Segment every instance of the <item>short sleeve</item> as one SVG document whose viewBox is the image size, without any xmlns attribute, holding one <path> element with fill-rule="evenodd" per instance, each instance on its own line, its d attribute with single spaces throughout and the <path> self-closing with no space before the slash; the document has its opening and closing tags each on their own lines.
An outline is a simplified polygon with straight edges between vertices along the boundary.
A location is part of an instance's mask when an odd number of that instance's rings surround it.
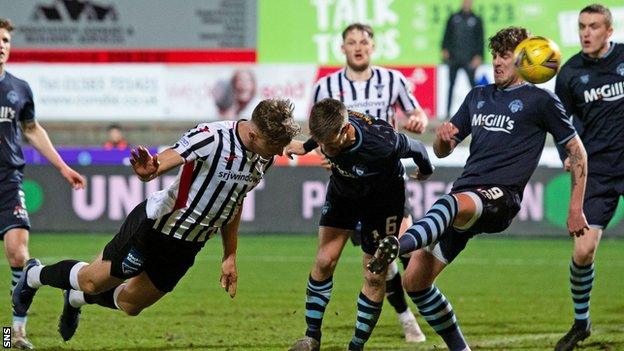
<svg viewBox="0 0 624 351">
<path fill-rule="evenodd" d="M 327 83 L 327 77 L 326 77 L 319 79 L 315 85 L 313 91 L 313 99 L 312 104 L 314 104 L 318 102 L 323 99 L 328 98 L 329 96 L 327 92 L 328 91 L 325 86 Z"/>
<path fill-rule="evenodd" d="M 397 93 L 398 91 L 397 100 L 398 104 L 405 113 L 409 113 L 420 107 L 420 106 L 413 94 L 411 86 L 405 77 L 401 72 L 397 71 L 392 71 L 391 74 L 395 74 L 398 79 L 395 80 L 397 85 Z"/>
<path fill-rule="evenodd" d="M 35 111 L 33 95 L 32 91 L 29 85 L 26 84 L 24 91 L 24 103 L 20 111 L 19 120 L 21 122 L 26 122 L 31 121 L 35 119 Z"/>
<path fill-rule="evenodd" d="M 543 115 L 544 120 L 547 131 L 552 134 L 554 139 L 557 144 L 562 145 L 566 144 L 572 138 L 577 135 L 577 133 L 572 123 L 572 118 L 567 113 L 565 108 L 557 96 L 547 91 L 548 95 L 548 99 L 543 103 L 544 108 Z"/>
<path fill-rule="evenodd" d="M 215 130 L 211 129 L 210 124 L 199 124 L 194 128 L 189 130 L 180 138 L 178 142 L 173 145 L 172 149 L 178 153 L 187 161 L 192 161 L 196 159 L 210 155 L 214 150 L 215 141 L 217 137 Z"/>
<path fill-rule="evenodd" d="M 470 110 L 469 106 L 471 101 L 474 94 L 474 89 L 469 92 L 469 93 L 464 100 L 459 109 L 451 119 L 450 122 L 458 128 L 459 132 L 455 136 L 454 138 L 458 144 L 465 139 L 472 132 L 470 117 Z"/>
</svg>

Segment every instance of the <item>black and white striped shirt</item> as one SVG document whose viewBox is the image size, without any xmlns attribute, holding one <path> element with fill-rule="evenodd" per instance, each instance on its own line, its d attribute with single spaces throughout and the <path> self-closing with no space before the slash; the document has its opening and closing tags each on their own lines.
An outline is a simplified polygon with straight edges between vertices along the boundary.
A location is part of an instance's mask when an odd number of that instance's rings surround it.
<svg viewBox="0 0 624 351">
<path fill-rule="evenodd" d="M 208 240 L 221 227 L 231 221 L 239 210 L 246 194 L 256 186 L 273 163 L 273 158 L 267 160 L 245 148 L 237 131 L 237 121 L 223 121 L 200 124 L 187 132 L 172 148 L 182 156 L 186 162 L 181 168 L 175 181 L 165 189 L 150 195 L 147 201 L 147 216 L 156 220 L 154 228 L 163 233 L 182 240 L 201 242 Z"/>
<path fill-rule="evenodd" d="M 385 120 L 396 128 L 395 109 L 397 104 L 405 113 L 409 113 L 419 107 L 419 103 L 414 96 L 404 75 L 399 71 L 376 66 L 372 66 L 372 76 L 366 81 L 353 81 L 348 79 L 346 75 L 346 67 L 320 79 L 315 85 L 313 98 L 315 103 L 325 98 L 333 98 L 344 103 L 348 109 L 376 117 Z"/>
</svg>

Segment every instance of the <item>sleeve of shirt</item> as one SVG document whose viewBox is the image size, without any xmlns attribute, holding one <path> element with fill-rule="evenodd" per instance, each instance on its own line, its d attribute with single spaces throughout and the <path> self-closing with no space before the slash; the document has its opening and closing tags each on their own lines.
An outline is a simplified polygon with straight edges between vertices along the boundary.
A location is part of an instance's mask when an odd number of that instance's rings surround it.
<svg viewBox="0 0 624 351">
<path fill-rule="evenodd" d="M 394 74 L 398 79 L 395 80 L 397 85 L 397 101 L 404 112 L 408 114 L 416 109 L 420 107 L 420 106 L 413 94 L 412 89 L 410 84 L 402 73 L 398 71 L 391 71 L 390 74 Z"/>
<path fill-rule="evenodd" d="M 187 161 L 192 161 L 199 158 L 208 156 L 214 152 L 215 146 L 218 142 L 218 135 L 210 128 L 210 124 L 205 123 L 198 125 L 194 128 L 188 131 L 181 137 L 179 141 L 172 146 L 172 149 L 178 153 Z"/>
<path fill-rule="evenodd" d="M 578 116 L 572 95 L 571 94 L 569 86 L 569 79 L 565 69 L 560 71 L 556 78 L 555 93 L 566 111 L 569 115 L 573 125 L 579 135 L 582 135 L 584 127 L 582 122 Z M 567 158 L 567 152 L 565 148 L 565 145 L 557 143 L 556 146 L 559 156 L 562 162 Z"/>
<path fill-rule="evenodd" d="M 555 141 L 558 146 L 565 146 L 565 144 L 577 134 L 572 122 L 572 118 L 568 115 L 564 106 L 556 95 L 546 91 L 550 97 L 543 102 L 543 118 L 547 131 L 552 134 Z"/>
<path fill-rule="evenodd" d="M 415 163 L 423 175 L 428 175 L 433 173 L 433 168 L 428 155 L 426 148 L 422 142 L 408 137 L 402 133 L 397 133 L 398 135 L 396 146 L 397 154 L 402 158 L 412 158 Z"/>
<path fill-rule="evenodd" d="M 329 97 L 328 94 L 328 90 L 326 89 L 327 79 L 326 77 L 325 77 L 318 80 L 313 89 L 312 104 L 314 104 L 321 100 Z"/>
<path fill-rule="evenodd" d="M 469 105 L 472 99 L 474 93 L 474 89 L 468 93 L 460 107 L 453 117 L 449 120 L 459 131 L 454 138 L 458 145 L 462 141 L 469 135 L 470 135 L 472 130 L 471 125 L 471 119 Z"/>
<path fill-rule="evenodd" d="M 23 106 L 18 117 L 20 122 L 25 122 L 30 121 L 35 119 L 35 111 L 33 95 L 32 91 L 29 85 L 26 85 L 24 90 L 25 98 L 24 96 L 25 101 Z"/>
</svg>

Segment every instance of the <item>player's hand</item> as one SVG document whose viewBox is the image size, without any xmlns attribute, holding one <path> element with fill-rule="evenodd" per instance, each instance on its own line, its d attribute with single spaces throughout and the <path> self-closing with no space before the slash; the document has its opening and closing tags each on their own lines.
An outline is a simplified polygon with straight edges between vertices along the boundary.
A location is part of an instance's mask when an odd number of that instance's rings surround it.
<svg viewBox="0 0 624 351">
<path fill-rule="evenodd" d="M 74 190 L 83 189 L 86 185 L 86 181 L 84 177 L 70 167 L 66 167 L 61 170 L 61 174 L 70 184 Z"/>
<path fill-rule="evenodd" d="M 283 153 L 286 156 L 290 159 L 294 159 L 292 155 L 305 155 L 306 153 L 303 142 L 297 140 L 293 140 L 284 148 Z"/>
<path fill-rule="evenodd" d="M 568 232 L 571 237 L 579 237 L 585 234 L 589 230 L 589 226 L 583 211 L 573 211 L 575 212 L 570 212 L 567 220 Z"/>
<path fill-rule="evenodd" d="M 570 170 L 570 162 L 569 157 L 566 157 L 563 163 L 563 167 L 564 171 L 569 172 Z"/>
<path fill-rule="evenodd" d="M 146 148 L 142 146 L 138 146 L 136 149 L 132 149 L 131 152 L 130 162 L 132 166 L 134 171 L 138 175 L 139 179 L 145 182 L 149 181 L 156 177 L 158 169 L 160 164 L 158 160 L 158 155 L 156 154 L 152 156 Z"/>
<path fill-rule="evenodd" d="M 459 131 L 456 126 L 449 122 L 445 122 L 438 126 L 438 127 L 436 131 L 436 135 L 438 139 L 439 139 L 443 142 L 449 144 L 454 140 L 453 138 L 457 133 L 458 135 Z"/>
<path fill-rule="evenodd" d="M 416 169 L 413 173 L 409 174 L 409 178 L 414 179 L 419 181 L 423 181 L 428 179 L 434 173 L 432 172 L 431 174 L 425 175 L 421 173 L 419 168 L 417 166 Z M 432 167 L 433 169 L 433 164 Z"/>
<path fill-rule="evenodd" d="M 423 113 L 413 115 L 409 117 L 404 127 L 407 130 L 414 133 L 421 134 L 424 132 L 428 124 L 428 117 Z"/>
<path fill-rule="evenodd" d="M 222 288 L 229 294 L 231 298 L 234 298 L 236 294 L 237 284 L 237 270 L 235 260 L 232 256 L 232 258 L 228 258 L 223 261 L 221 269 L 222 271 L 220 281 Z"/>
</svg>

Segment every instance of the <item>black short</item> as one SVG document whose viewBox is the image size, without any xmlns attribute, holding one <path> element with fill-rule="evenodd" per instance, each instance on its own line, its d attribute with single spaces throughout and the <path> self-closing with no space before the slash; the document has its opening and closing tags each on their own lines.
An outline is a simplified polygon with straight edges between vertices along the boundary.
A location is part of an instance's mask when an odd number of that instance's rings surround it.
<svg viewBox="0 0 624 351">
<path fill-rule="evenodd" d="M 483 233 L 499 233 L 508 228 L 514 218 L 520 210 L 521 198 L 517 192 L 507 187 L 495 185 L 489 186 L 470 187 L 452 191 L 451 194 L 466 192 L 470 192 L 475 194 L 482 200 L 483 206 L 482 214 L 476 222 L 466 231 L 460 231 L 450 226 L 443 234 L 438 242 L 438 248 L 441 252 L 446 263 L 452 262 L 466 246 L 469 239 L 478 234 Z"/>
<path fill-rule="evenodd" d="M 624 179 L 621 177 L 614 177 L 590 174 L 587 179 L 584 203 L 584 212 L 589 225 L 595 227 L 606 228 L 615 213 L 620 197 L 624 195 Z"/>
<path fill-rule="evenodd" d="M 361 247 L 364 252 L 372 255 L 375 251 L 379 241 L 388 235 L 397 235 L 403 215 L 405 201 L 404 180 L 398 179 L 396 183 L 390 184 L 378 191 L 361 198 L 353 198 L 342 196 L 335 188 L 331 180 L 329 184 L 325 202 L 322 208 L 319 225 L 343 229 L 355 230 L 357 223 L 361 221 Z"/>
<path fill-rule="evenodd" d="M 204 245 L 173 238 L 153 229 L 154 220 L 148 218 L 145 210 L 146 200 L 135 207 L 131 213 L 127 216 L 119 231 L 115 236 L 105 247 L 103 253 L 103 259 L 112 262 L 110 275 L 118 278 L 127 279 L 136 276 L 144 270 L 156 288 L 163 292 L 170 292 L 193 264 L 196 255 Z"/>
<path fill-rule="evenodd" d="M 3 239 L 6 232 L 11 229 L 18 228 L 22 228 L 30 230 L 30 223 L 28 214 L 25 205 L 24 193 L 19 185 L 6 188 L 0 189 L 0 239 Z"/>
</svg>

